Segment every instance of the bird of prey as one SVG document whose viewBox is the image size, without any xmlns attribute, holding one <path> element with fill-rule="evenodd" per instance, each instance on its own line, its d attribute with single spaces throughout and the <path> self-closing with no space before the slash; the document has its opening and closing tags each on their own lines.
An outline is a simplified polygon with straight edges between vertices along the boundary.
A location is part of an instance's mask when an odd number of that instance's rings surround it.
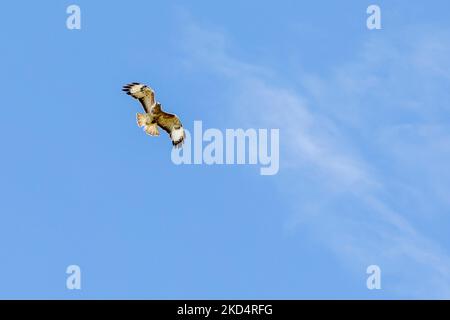
<svg viewBox="0 0 450 320">
<path fill-rule="evenodd" d="M 185 138 L 185 132 L 180 120 L 176 115 L 167 113 L 162 111 L 160 103 L 155 100 L 155 93 L 149 86 L 140 83 L 134 82 L 123 86 L 122 90 L 132 97 L 138 100 L 142 105 L 145 113 L 137 113 L 136 116 L 138 126 L 143 128 L 146 133 L 152 136 L 158 136 L 159 134 L 158 126 L 160 127 L 168 133 L 171 139 L 173 145 L 177 148 L 181 147 Z"/>
</svg>

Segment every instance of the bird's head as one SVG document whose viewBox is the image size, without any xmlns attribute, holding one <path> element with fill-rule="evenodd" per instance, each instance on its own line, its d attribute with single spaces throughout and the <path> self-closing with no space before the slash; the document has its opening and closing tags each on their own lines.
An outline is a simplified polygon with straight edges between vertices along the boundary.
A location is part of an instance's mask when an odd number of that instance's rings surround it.
<svg viewBox="0 0 450 320">
<path fill-rule="evenodd" d="M 161 104 L 158 102 L 156 102 L 154 108 L 154 112 L 162 111 L 161 110 Z"/>
</svg>

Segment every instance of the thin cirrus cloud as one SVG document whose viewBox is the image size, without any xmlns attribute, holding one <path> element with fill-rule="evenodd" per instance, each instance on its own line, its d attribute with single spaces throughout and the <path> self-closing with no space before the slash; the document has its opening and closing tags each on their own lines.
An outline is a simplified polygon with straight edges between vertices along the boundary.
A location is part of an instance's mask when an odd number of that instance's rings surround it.
<svg viewBox="0 0 450 320">
<path fill-rule="evenodd" d="M 207 70 L 229 82 L 233 92 L 232 100 L 223 102 L 230 107 L 239 122 L 252 126 L 280 128 L 281 164 L 284 171 L 297 178 L 294 185 L 281 174 L 277 181 L 280 191 L 289 195 L 292 211 L 286 225 L 288 231 L 293 233 L 308 229 L 316 240 L 332 250 L 344 265 L 359 272 L 361 266 L 373 263 L 381 265 L 384 274 L 391 280 L 390 290 L 401 297 L 450 297 L 450 260 L 444 239 L 434 236 L 431 228 L 420 228 L 424 219 L 431 225 L 438 222 L 429 217 L 449 208 L 450 174 L 443 174 L 450 157 L 449 127 L 445 123 L 445 117 L 448 113 L 450 78 L 449 32 L 405 32 L 383 38 L 369 37 L 348 63 L 336 66 L 327 74 L 302 74 L 295 80 L 301 84 L 300 88 L 276 85 L 282 77 L 269 67 L 253 64 L 239 59 L 230 54 L 230 40 L 222 33 L 204 29 L 193 23 L 189 23 L 182 42 L 188 54 L 186 64 Z"/>
</svg>

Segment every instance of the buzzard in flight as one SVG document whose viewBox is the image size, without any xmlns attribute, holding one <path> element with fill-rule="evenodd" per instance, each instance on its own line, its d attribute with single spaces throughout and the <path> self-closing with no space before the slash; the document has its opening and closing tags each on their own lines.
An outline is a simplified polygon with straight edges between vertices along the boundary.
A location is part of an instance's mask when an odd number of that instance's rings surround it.
<svg viewBox="0 0 450 320">
<path fill-rule="evenodd" d="M 181 147 L 185 138 L 185 131 L 179 119 L 176 115 L 164 112 L 161 108 L 161 104 L 155 100 L 155 93 L 151 88 L 143 84 L 134 82 L 124 86 L 122 90 L 132 97 L 139 100 L 143 107 L 145 113 L 137 113 L 137 123 L 139 127 L 143 127 L 146 133 L 152 136 L 158 136 L 159 134 L 158 126 L 160 127 L 168 133 L 172 141 L 173 146 L 177 147 Z"/>
</svg>

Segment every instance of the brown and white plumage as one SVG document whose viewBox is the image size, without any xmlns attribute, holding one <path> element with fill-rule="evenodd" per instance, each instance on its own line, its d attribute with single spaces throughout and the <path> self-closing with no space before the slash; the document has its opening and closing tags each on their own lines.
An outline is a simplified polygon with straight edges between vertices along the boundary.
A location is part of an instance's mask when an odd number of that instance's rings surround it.
<svg viewBox="0 0 450 320">
<path fill-rule="evenodd" d="M 151 88 L 143 84 L 134 82 L 124 86 L 122 90 L 132 97 L 138 100 L 142 104 L 145 114 L 137 113 L 137 122 L 139 127 L 143 127 L 146 133 L 153 136 L 158 136 L 159 134 L 158 126 L 167 132 L 172 140 L 172 144 L 176 147 L 181 147 L 185 138 L 185 132 L 180 120 L 176 115 L 164 112 L 161 108 L 161 104 L 155 100 L 155 93 Z"/>
</svg>

